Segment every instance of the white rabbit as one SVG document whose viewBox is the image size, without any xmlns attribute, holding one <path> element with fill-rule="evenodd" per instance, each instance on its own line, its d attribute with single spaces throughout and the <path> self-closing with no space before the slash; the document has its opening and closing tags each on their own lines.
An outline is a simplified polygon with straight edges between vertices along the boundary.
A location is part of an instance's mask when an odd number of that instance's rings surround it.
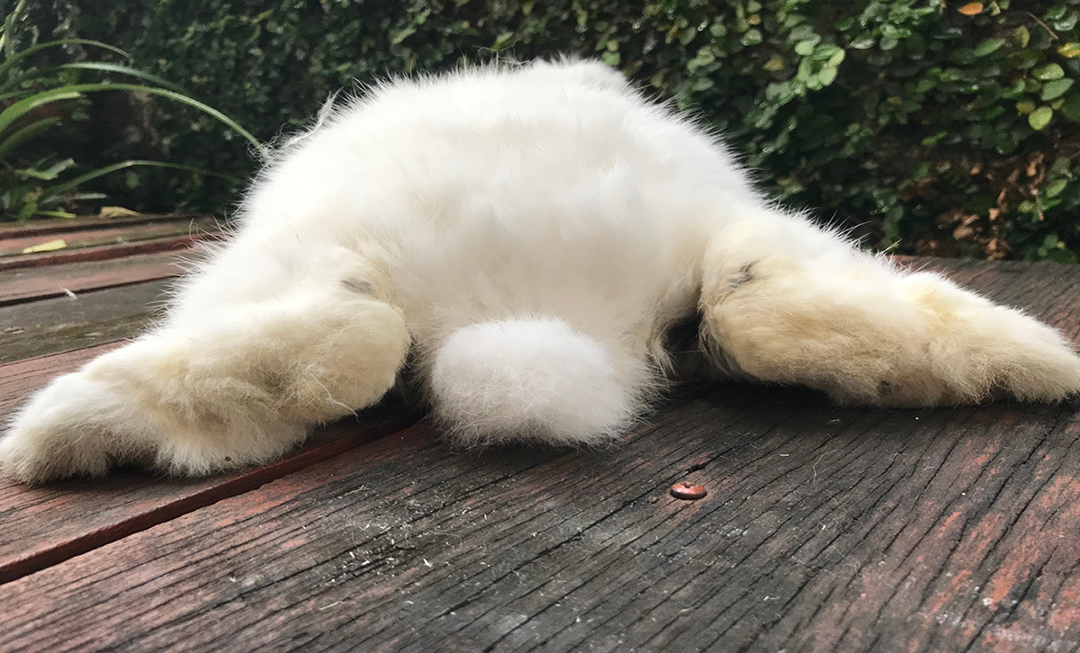
<svg viewBox="0 0 1080 653">
<path fill-rule="evenodd" d="M 597 62 L 561 61 L 507 69 L 486 68 L 385 85 L 325 116 L 315 128 L 279 151 L 245 200 L 236 235 L 183 282 L 167 316 L 152 332 L 53 382 L 16 414 L 0 446 L 0 468 L 27 483 L 72 475 L 101 475 L 116 461 L 138 461 L 174 474 L 202 474 L 274 459 L 303 439 L 311 427 L 372 405 L 393 386 L 406 361 L 422 382 L 439 420 L 459 443 L 484 444 L 514 439 L 585 445 L 609 441 L 646 409 L 651 395 L 666 383 L 664 337 L 671 324 L 701 312 L 701 342 L 719 369 L 744 378 L 812 386 L 840 402 L 908 406 L 977 402 L 1002 394 L 1030 401 L 1056 401 L 1080 391 L 1080 360 L 1057 332 L 1015 310 L 999 307 L 931 273 L 908 273 L 760 197 L 734 157 L 692 120 L 644 99 L 620 74 Z"/>
</svg>

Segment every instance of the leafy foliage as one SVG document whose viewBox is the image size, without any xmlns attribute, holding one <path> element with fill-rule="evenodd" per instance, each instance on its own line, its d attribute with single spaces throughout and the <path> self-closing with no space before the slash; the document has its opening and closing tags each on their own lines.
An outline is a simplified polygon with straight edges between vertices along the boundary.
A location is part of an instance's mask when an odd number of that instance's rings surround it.
<svg viewBox="0 0 1080 653">
<path fill-rule="evenodd" d="M 0 219 L 20 220 L 36 216 L 73 217 L 60 208 L 77 201 L 105 197 L 99 193 L 79 192 L 79 188 L 90 181 L 115 171 L 136 166 L 149 166 L 198 171 L 190 166 L 154 161 L 130 160 L 88 171 L 73 178 L 59 179 L 65 172 L 76 167 L 74 159 L 61 157 L 52 151 L 28 164 L 25 146 L 64 124 L 66 118 L 79 119 L 79 102 L 89 93 L 119 91 L 161 96 L 196 108 L 249 139 L 258 148 L 261 144 L 239 125 L 220 112 L 179 92 L 174 85 L 152 74 L 121 64 L 94 61 L 67 63 L 51 66 L 29 65 L 33 56 L 46 50 L 74 46 L 91 46 L 130 58 L 125 52 L 108 44 L 93 40 L 70 38 L 32 44 L 20 50 L 18 44 L 18 26 L 27 1 L 21 0 L 0 25 L 0 180 Z M 153 85 L 109 82 L 76 83 L 82 71 L 94 71 L 149 82 Z"/>
<path fill-rule="evenodd" d="M 443 69 L 496 56 L 523 59 L 566 52 L 599 57 L 633 75 L 640 84 L 704 116 L 744 155 L 768 191 L 792 205 L 823 208 L 822 218 L 854 225 L 875 244 L 908 252 L 1075 261 L 1080 250 L 1080 128 L 1080 28 L 1080 0 L 1002 0 L 964 3 L 941 0 L 650 0 L 632 4 L 617 0 L 205 0 L 184 4 L 169 0 L 124 0 L 90 12 L 60 11 L 79 36 L 120 42 L 156 74 L 181 81 L 269 139 L 285 124 L 304 124 L 331 91 L 395 73 Z M 175 115 L 164 105 L 166 147 L 189 158 L 207 155 L 237 172 L 251 171 L 251 162 L 221 143 L 233 138 L 205 116 Z M 174 184 L 158 200 L 175 204 L 199 190 Z M 203 209 L 215 206 L 224 195 L 202 194 Z"/>
</svg>

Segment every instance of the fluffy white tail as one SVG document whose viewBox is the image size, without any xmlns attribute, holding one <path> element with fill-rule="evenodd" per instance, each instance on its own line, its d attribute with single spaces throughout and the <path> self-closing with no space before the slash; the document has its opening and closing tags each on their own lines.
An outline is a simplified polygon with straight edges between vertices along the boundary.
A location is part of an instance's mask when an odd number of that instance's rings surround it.
<svg viewBox="0 0 1080 653">
<path fill-rule="evenodd" d="M 641 376 L 625 372 L 600 342 L 577 332 L 560 319 L 518 319 L 475 324 L 455 331 L 436 352 L 431 373 L 431 386 L 436 414 L 464 445 L 485 444 L 508 440 L 540 440 L 570 444 L 589 444 L 604 441 L 619 433 L 633 420 L 640 402 Z"/>
</svg>

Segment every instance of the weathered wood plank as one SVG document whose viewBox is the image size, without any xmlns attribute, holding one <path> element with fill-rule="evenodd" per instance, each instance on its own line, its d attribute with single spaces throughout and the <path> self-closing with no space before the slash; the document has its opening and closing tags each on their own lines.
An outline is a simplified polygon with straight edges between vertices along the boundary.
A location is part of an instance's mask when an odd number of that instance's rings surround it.
<svg viewBox="0 0 1080 653">
<path fill-rule="evenodd" d="M 73 480 L 30 488 L 0 477 L 0 521 L 3 525 L 3 536 L 0 540 L 0 584 L 22 577 L 228 497 L 239 495 L 285 475 L 402 429 L 416 422 L 419 417 L 399 404 L 388 404 L 368 412 L 365 416 L 321 429 L 302 447 L 275 462 L 261 467 L 200 479 L 176 479 L 125 469 L 97 481 Z"/>
<path fill-rule="evenodd" d="M 991 650 L 1069 650 L 1080 644 L 1080 621 L 1070 597 L 1078 577 L 1080 429 L 1067 410 L 996 407 L 979 410 L 899 413 L 828 408 L 808 392 L 740 389 L 718 392 L 681 403 L 616 450 L 600 452 L 504 451 L 456 455 L 425 430 L 382 440 L 238 497 L 207 507 L 13 583 L 1 600 L 10 627 L 0 638 L 3 647 L 57 650 L 147 650 L 183 642 L 185 650 L 407 650 L 775 650 L 872 651 L 885 641 L 897 650 Z M 684 477 L 709 487 L 710 497 L 691 504 L 667 497 L 667 486 Z"/>
<path fill-rule="evenodd" d="M 218 232 L 218 223 L 212 218 L 203 217 L 180 221 L 124 223 L 120 224 L 100 224 L 79 228 L 69 225 L 67 230 L 48 233 L 17 233 L 0 234 L 0 258 L 8 258 L 25 254 L 24 250 L 62 239 L 66 245 L 60 251 L 69 252 L 77 249 L 134 243 L 142 241 Z M 54 252 L 40 252 L 37 256 L 48 256 Z"/>
<path fill-rule="evenodd" d="M 137 242 L 69 250 L 64 249 L 42 253 L 15 255 L 0 258 L 0 271 L 23 268 L 56 265 L 67 263 L 113 259 L 147 253 L 171 251 L 180 252 L 189 250 L 200 241 L 216 238 L 216 234 L 193 234 L 189 235 L 153 239 Z"/>
<path fill-rule="evenodd" d="M 75 230 L 112 228 L 118 226 L 170 222 L 189 222 L 193 220 L 208 218 L 204 215 L 188 213 L 175 213 L 173 214 L 142 214 L 117 217 L 90 217 L 58 220 L 54 219 L 46 219 L 4 224 L 0 225 L 0 240 L 17 237 L 57 234 Z"/>
<path fill-rule="evenodd" d="M 41 356 L 0 365 L 0 418 L 6 418 L 31 394 L 45 385 L 56 376 L 73 371 L 85 363 L 100 355 L 120 346 L 123 342 L 115 342 L 54 354 Z"/>
<path fill-rule="evenodd" d="M 47 267 L 33 267 L 0 272 L 0 306 L 90 291 L 179 276 L 185 269 L 184 261 L 191 255 L 171 252 L 162 252 L 109 260 L 79 262 Z"/>
<path fill-rule="evenodd" d="M 138 472 L 119 473 L 99 482 L 72 481 L 41 488 L 27 488 L 0 477 L 0 522 L 4 535 L 0 540 L 0 583 L 31 573 L 225 497 L 239 494 L 285 474 L 387 434 L 414 422 L 417 418 L 399 406 L 373 412 L 360 423 L 346 421 L 317 433 L 304 448 L 271 465 L 206 479 L 166 479 Z M 0 365 L 0 419 L 8 417 L 25 398 L 57 375 L 72 371 L 95 357 L 122 344 L 115 342 Z M 110 318 L 114 337 L 133 336 L 146 314 L 146 296 L 157 297 L 161 287 L 127 287 L 100 307 L 108 314 L 120 309 L 135 310 L 139 320 Z M 40 311 L 44 301 L 0 310 L 24 309 L 53 328 L 66 328 L 65 337 L 54 340 L 52 344 L 73 345 L 71 322 L 54 323 L 61 311 Z M 89 325 L 102 337 L 102 327 L 93 312 L 74 326 Z M 10 348 L 4 333 L 4 353 L 24 354 L 29 348 Z M 50 343 L 50 338 L 26 338 L 41 347 Z M 59 306 L 70 309 L 79 302 L 65 300 Z"/>
<path fill-rule="evenodd" d="M 456 454 L 424 426 L 386 438 L 13 582 L 0 597 L 8 627 L 0 635 L 0 648 L 64 650 L 184 650 L 429 651 L 527 650 L 758 651 L 1059 651 L 1080 649 L 1080 422 L 1075 405 L 1040 407 L 999 404 L 978 408 L 898 411 L 830 407 L 814 392 L 734 386 L 706 392 L 691 389 L 614 449 L 586 452 L 527 448 Z M 1078 267 L 1018 266 L 998 276 L 992 266 L 958 264 L 957 273 L 1002 300 L 1028 305 L 1078 336 Z M 711 493 L 698 502 L 680 502 L 666 494 L 671 482 L 684 479 L 705 485 Z"/>
<path fill-rule="evenodd" d="M 19 304 L 0 306 L 0 364 L 60 351 L 87 347 L 133 336 L 150 324 L 170 285 L 170 280 L 161 280 L 79 294 L 74 299 L 64 296 Z"/>
</svg>

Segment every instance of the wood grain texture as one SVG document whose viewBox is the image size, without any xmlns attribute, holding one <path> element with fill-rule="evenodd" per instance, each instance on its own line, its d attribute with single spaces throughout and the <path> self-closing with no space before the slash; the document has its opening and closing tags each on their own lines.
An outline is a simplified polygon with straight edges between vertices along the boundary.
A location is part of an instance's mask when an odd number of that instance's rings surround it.
<svg viewBox="0 0 1080 653">
<path fill-rule="evenodd" d="M 211 240 L 216 237 L 212 234 L 193 234 L 180 236 L 144 240 L 139 242 L 118 244 L 69 250 L 63 249 L 54 251 L 16 255 L 0 258 L 0 271 L 56 265 L 67 263 L 113 259 L 148 253 L 172 251 L 177 252 L 186 251 L 197 245 L 200 241 Z"/>
<path fill-rule="evenodd" d="M 87 347 L 137 335 L 151 325 L 172 283 L 168 280 L 160 280 L 78 294 L 75 298 L 64 296 L 0 307 L 0 364 L 61 351 Z"/>
<path fill-rule="evenodd" d="M 189 213 L 175 213 L 171 214 L 143 214 L 109 218 L 93 217 L 83 217 L 71 219 L 51 219 L 33 220 L 0 225 L 0 240 L 19 237 L 58 234 L 76 230 L 101 229 L 108 229 L 120 226 L 170 222 L 189 223 L 194 220 L 205 219 L 209 216 Z"/>
<path fill-rule="evenodd" d="M 6 418 L 31 394 L 47 384 L 52 378 L 75 370 L 85 363 L 100 355 L 120 346 L 121 341 L 54 354 L 41 356 L 6 364 L 0 365 L 0 417 Z"/>
<path fill-rule="evenodd" d="M 0 522 L 3 526 L 3 537 L 0 541 L 0 584 L 25 576 L 228 497 L 239 495 L 285 475 L 402 429 L 416 422 L 419 417 L 400 405 L 386 405 L 361 417 L 318 430 L 304 446 L 268 465 L 204 478 L 171 478 L 134 470 L 121 470 L 99 481 L 72 480 L 41 487 L 27 487 L 0 477 Z"/>
<path fill-rule="evenodd" d="M 999 404 L 975 408 L 910 411 L 831 407 L 818 393 L 731 385 L 717 389 L 688 388 L 616 448 L 594 451 L 531 449 L 454 452 L 423 425 L 337 456 L 243 494 L 197 510 L 13 582 L 0 591 L 0 609 L 6 617 L 0 649 L 54 650 L 675 651 L 1070 651 L 1080 649 L 1080 425 L 1076 404 L 1046 407 Z M 1080 267 L 956 263 L 952 273 L 1007 303 L 1024 305 L 1080 336 Z M 692 503 L 671 498 L 666 491 L 678 479 L 703 484 L 710 495 Z"/>
<path fill-rule="evenodd" d="M 191 256 L 187 253 L 161 252 L 108 260 L 79 262 L 46 267 L 37 267 L 17 269 L 0 272 L 0 306 L 74 294 L 179 276 L 183 273 L 186 267 L 184 262 Z"/>
<path fill-rule="evenodd" d="M 68 252 L 85 248 L 127 244 L 143 241 L 218 232 L 218 223 L 212 218 L 202 217 L 179 221 L 123 223 L 108 223 L 79 227 L 72 225 L 62 231 L 47 233 L 18 233 L 0 233 L 0 260 L 15 256 L 25 255 L 23 250 L 58 240 L 64 240 L 64 249 L 38 253 L 33 255 L 46 258 L 58 252 Z"/>
<path fill-rule="evenodd" d="M 1027 411 L 1005 407 L 903 414 L 828 408 L 807 392 L 739 389 L 681 401 L 617 450 L 601 452 L 505 451 L 456 455 L 426 431 L 384 439 L 230 500 L 217 503 L 10 584 L 7 595 L 35 599 L 0 601 L 10 625 L 0 646 L 38 650 L 430 650 L 862 651 L 889 650 L 1071 650 L 1080 644 L 1080 623 L 1076 610 L 1080 482 L 1072 472 L 1080 461 L 1080 430 L 1061 408 Z M 672 500 L 665 490 L 680 478 L 706 485 L 711 495 L 698 503 Z"/>
<path fill-rule="evenodd" d="M 213 502 L 237 494 L 411 424 L 418 418 L 399 406 L 389 406 L 358 421 L 345 421 L 316 433 L 305 447 L 268 466 L 204 479 L 173 479 L 127 470 L 98 481 L 70 481 L 41 488 L 27 488 L 0 477 L 0 583 L 29 574 Z M 121 345 L 120 341 L 0 364 L 0 419 L 6 419 L 31 394 L 56 376 L 73 371 L 93 358 Z M 118 337 L 134 335 L 135 323 L 115 320 L 117 311 L 145 309 L 145 288 L 125 287 L 103 307 L 116 326 L 129 325 L 114 334 Z M 64 311 L 42 311 L 40 307 L 48 301 L 15 307 L 31 311 L 47 324 L 57 321 Z M 75 343 L 70 336 L 36 341 L 39 347 L 50 342 L 61 347 Z M 4 341 L 5 353 L 24 354 L 28 348 L 14 348 Z M 70 308 L 78 302 L 64 299 L 60 306 Z M 87 322 L 100 330 L 101 326 L 91 319 Z M 149 288 L 155 297 L 160 289 Z M 59 326 L 72 326 L 62 321 Z"/>
</svg>

